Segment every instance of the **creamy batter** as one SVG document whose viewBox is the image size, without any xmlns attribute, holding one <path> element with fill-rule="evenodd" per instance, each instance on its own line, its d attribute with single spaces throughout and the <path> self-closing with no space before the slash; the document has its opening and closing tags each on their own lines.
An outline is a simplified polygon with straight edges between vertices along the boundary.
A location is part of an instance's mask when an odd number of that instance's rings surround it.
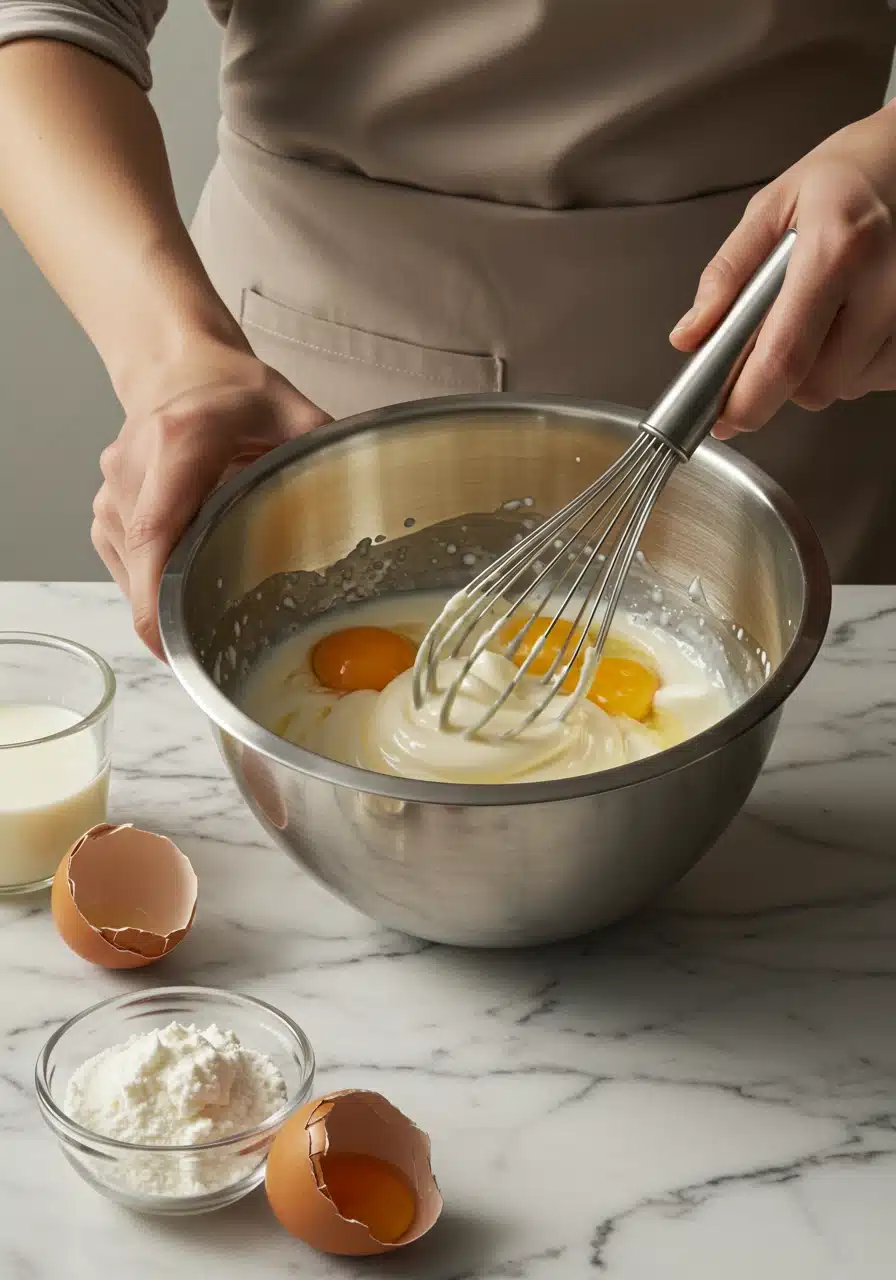
<svg viewBox="0 0 896 1280">
<path fill-rule="evenodd" d="M 312 666 L 312 654 L 320 639 L 346 627 L 373 626 L 388 629 L 418 645 L 449 597 L 421 592 L 356 605 L 342 614 L 329 613 L 278 648 L 250 678 L 241 701 L 246 712 L 276 735 L 330 759 L 386 774 L 441 782 L 492 783 L 546 780 L 591 773 L 654 754 L 704 730 L 730 712 L 738 700 L 723 670 L 657 624 L 640 622 L 619 610 L 604 655 L 629 658 L 650 669 L 660 682 L 644 721 L 613 713 L 584 698 L 561 720 L 570 695 L 559 692 L 543 715 L 513 740 L 501 740 L 502 732 L 522 719 L 545 692 L 541 680 L 527 677 L 491 723 L 474 737 L 439 729 L 440 695 L 459 671 L 459 660 L 447 660 L 439 664 L 436 690 L 418 710 L 413 703 L 411 670 L 398 674 L 380 693 L 365 689 L 341 694 L 322 686 Z M 463 730 L 475 724 L 517 670 L 502 654 L 487 652 L 478 657 L 452 710 L 452 724 Z"/>
</svg>

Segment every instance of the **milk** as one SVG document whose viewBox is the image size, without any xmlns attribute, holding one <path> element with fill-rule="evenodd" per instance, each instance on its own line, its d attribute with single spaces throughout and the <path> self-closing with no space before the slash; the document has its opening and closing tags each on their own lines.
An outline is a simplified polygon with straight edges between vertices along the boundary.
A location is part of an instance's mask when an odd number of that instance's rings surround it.
<svg viewBox="0 0 896 1280">
<path fill-rule="evenodd" d="M 100 758 L 97 740 L 91 728 L 58 739 L 19 747 L 12 745 L 58 733 L 77 724 L 82 717 L 69 709 L 49 704 L 0 703 L 0 890 L 50 879 L 69 846 L 88 828 L 105 820 L 108 789 L 108 763 Z"/>
</svg>

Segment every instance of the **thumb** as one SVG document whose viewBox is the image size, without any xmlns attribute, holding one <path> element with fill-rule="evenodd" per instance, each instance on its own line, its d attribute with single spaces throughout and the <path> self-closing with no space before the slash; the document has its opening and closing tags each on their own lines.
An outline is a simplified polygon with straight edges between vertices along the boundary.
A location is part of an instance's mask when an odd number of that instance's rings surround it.
<svg viewBox="0 0 896 1280">
<path fill-rule="evenodd" d="M 294 438 L 323 425 L 332 422 L 333 418 L 295 389 L 290 388 L 291 395 L 286 395 L 283 413 L 283 427 L 287 438 Z"/>
<path fill-rule="evenodd" d="M 702 272 L 692 307 L 675 325 L 670 334 L 671 344 L 683 352 L 693 350 L 717 325 L 745 285 L 776 245 L 785 228 L 783 203 L 774 188 L 765 188 L 751 199 L 740 221 Z"/>
<path fill-rule="evenodd" d="M 316 405 L 297 389 L 288 379 L 278 374 L 274 400 L 278 428 L 283 440 L 293 439 L 333 420 L 331 416 Z"/>
<path fill-rule="evenodd" d="M 332 417 L 313 403 L 284 379 L 277 389 L 274 401 L 275 415 L 275 431 L 267 434 L 248 435 L 241 440 L 239 450 L 230 460 L 218 478 L 218 483 L 223 484 L 248 465 L 278 446 L 303 435 L 314 429 L 333 421 Z"/>
</svg>

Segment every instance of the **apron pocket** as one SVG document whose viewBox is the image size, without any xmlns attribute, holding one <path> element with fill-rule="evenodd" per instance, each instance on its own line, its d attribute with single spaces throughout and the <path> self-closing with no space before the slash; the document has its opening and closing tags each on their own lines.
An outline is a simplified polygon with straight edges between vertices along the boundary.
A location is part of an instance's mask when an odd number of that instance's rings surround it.
<svg viewBox="0 0 896 1280">
<path fill-rule="evenodd" d="M 503 390 L 505 362 L 498 356 L 457 352 L 425 347 L 313 316 L 269 299 L 251 288 L 242 292 L 240 322 L 257 356 L 290 380 L 302 393 L 336 419 L 400 402 L 453 394 Z"/>
</svg>

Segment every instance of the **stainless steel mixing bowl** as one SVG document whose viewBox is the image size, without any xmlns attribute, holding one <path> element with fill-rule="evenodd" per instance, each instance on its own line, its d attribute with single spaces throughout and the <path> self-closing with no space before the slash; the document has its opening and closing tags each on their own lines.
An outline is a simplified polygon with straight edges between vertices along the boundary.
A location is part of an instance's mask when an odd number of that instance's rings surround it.
<svg viewBox="0 0 896 1280">
<path fill-rule="evenodd" d="M 636 411 L 606 404 L 482 395 L 423 401 L 365 414 L 314 432 L 266 456 L 213 494 L 168 562 L 160 594 L 161 633 L 172 671 L 212 723 L 229 770 L 262 825 L 304 869 L 367 915 L 410 934 L 446 943 L 495 947 L 547 942 L 587 932 L 631 911 L 686 872 L 711 846 L 743 805 L 767 756 L 784 702 L 808 670 L 822 641 L 830 611 L 830 580 L 814 531 L 779 488 L 730 450 L 710 443 L 673 476 L 641 544 L 649 561 L 671 585 L 685 589 L 699 572 L 711 610 L 745 628 L 767 655 L 772 674 L 744 704 L 716 726 L 667 752 L 605 773 L 553 782 L 471 786 L 394 779 L 334 763 L 285 742 L 249 719 L 238 706 L 242 682 L 271 646 L 294 632 L 308 616 L 363 596 L 418 587 L 455 587 L 476 570 L 470 562 L 503 549 L 531 512 L 550 514 L 599 474 L 630 441 L 639 421 Z"/>
</svg>

